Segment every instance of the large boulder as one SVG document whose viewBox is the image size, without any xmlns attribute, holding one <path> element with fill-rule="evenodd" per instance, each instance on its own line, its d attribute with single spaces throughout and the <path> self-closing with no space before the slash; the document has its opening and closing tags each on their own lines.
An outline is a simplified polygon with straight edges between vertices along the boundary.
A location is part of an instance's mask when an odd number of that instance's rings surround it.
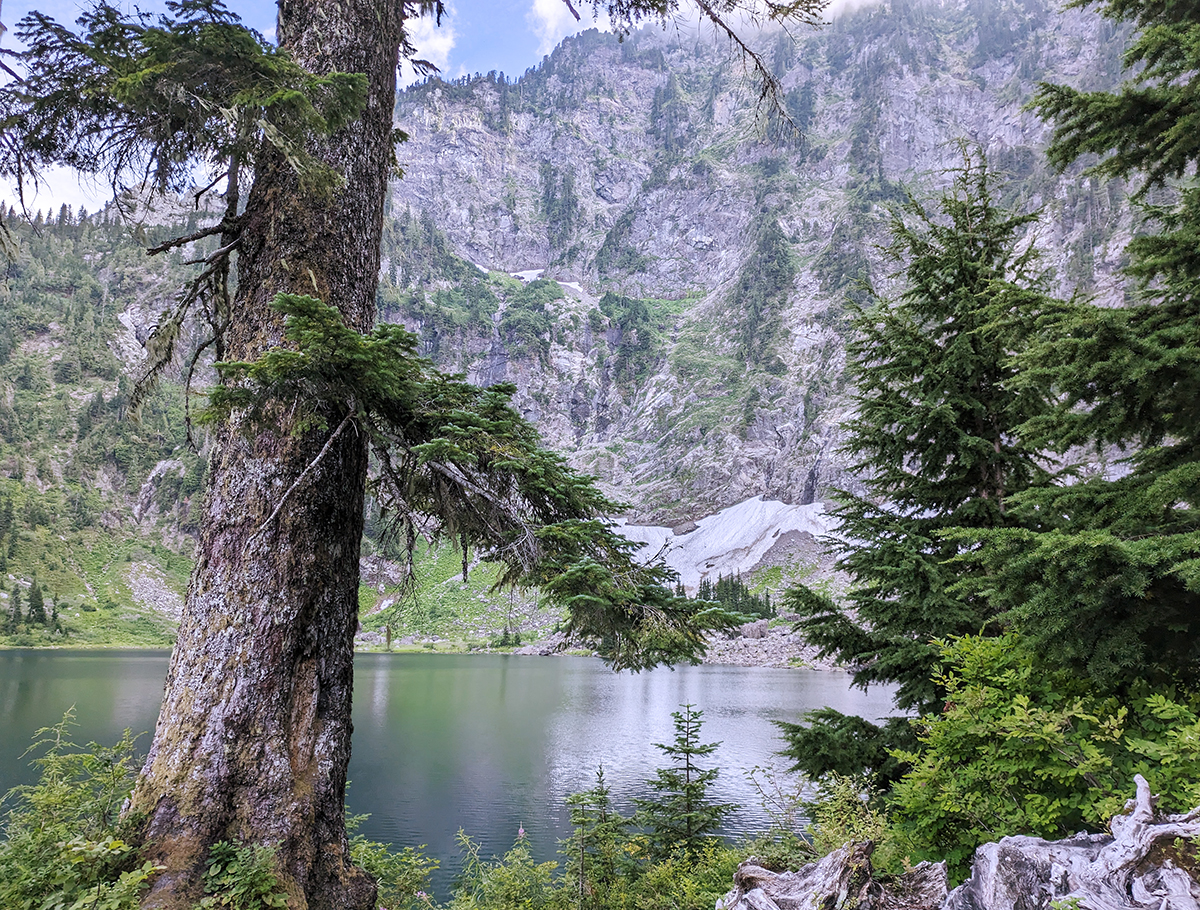
<svg viewBox="0 0 1200 910">
<path fill-rule="evenodd" d="M 759 619 L 759 620 L 746 623 L 740 626 L 740 633 L 743 638 L 752 639 L 763 639 L 768 635 L 769 629 L 769 621 L 766 619 Z"/>
</svg>

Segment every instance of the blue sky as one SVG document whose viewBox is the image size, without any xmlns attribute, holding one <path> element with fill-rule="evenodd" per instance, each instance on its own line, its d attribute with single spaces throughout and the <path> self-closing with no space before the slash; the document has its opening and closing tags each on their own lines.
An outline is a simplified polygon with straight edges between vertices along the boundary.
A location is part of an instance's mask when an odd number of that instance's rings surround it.
<svg viewBox="0 0 1200 910">
<path fill-rule="evenodd" d="M 538 63 L 564 36 L 594 26 L 588 3 L 575 0 L 574 6 L 581 10 L 582 21 L 577 23 L 562 0 L 448 0 L 448 13 L 439 29 L 429 19 L 413 23 L 412 30 L 424 55 L 441 67 L 446 78 L 498 70 L 515 77 Z M 3 4 L 3 22 L 11 28 L 30 10 L 37 9 L 64 23 L 73 23 L 84 5 L 75 0 L 9 0 Z M 270 0 L 226 0 L 227 6 L 241 17 L 246 24 L 269 36 L 273 35 L 275 23 L 275 3 Z M 160 0 L 145 0 L 136 5 L 147 10 L 164 9 Z M 11 30 L 5 39 L 6 46 L 13 46 Z"/>
<path fill-rule="evenodd" d="M 574 6 L 581 11 L 582 21 L 577 23 L 562 0 L 450 0 L 440 28 L 427 19 L 413 23 L 412 32 L 422 56 L 440 66 L 444 79 L 496 70 L 515 78 L 534 66 L 566 35 L 595 26 L 588 3 L 575 0 Z M 62 202 L 95 210 L 107 198 L 106 187 L 82 186 L 71 174 L 55 173 L 48 188 L 35 198 L 30 207 L 56 209 Z M 6 47 L 16 47 L 12 29 L 21 18 L 36 8 L 62 23 L 73 23 L 86 5 L 74 0 L 9 0 L 2 5 L 2 20 L 10 28 L 3 40 Z M 246 24 L 269 36 L 274 35 L 276 6 L 272 0 L 226 0 L 227 7 L 238 14 Z M 143 10 L 157 11 L 165 8 L 159 0 L 144 0 L 136 5 Z M 0 198 L 12 198 L 9 187 L 0 188 Z"/>
</svg>

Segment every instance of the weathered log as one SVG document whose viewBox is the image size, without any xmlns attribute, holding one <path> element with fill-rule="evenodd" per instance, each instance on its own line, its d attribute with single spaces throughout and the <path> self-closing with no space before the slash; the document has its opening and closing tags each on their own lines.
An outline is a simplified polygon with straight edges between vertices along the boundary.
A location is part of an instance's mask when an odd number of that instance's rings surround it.
<svg viewBox="0 0 1200 910">
<path fill-rule="evenodd" d="M 1111 834 L 1082 834 L 1055 842 L 1024 836 L 1013 836 L 977 848 L 970 878 L 948 896 L 943 910 L 1048 910 L 1053 903 L 1090 910 L 1200 910 L 1200 885 L 1167 855 L 1152 856 L 1157 846 L 1173 844 L 1176 838 L 1200 838 L 1200 808 L 1184 815 L 1156 816 L 1149 786 L 1141 775 L 1135 776 L 1137 796 L 1126 805 L 1129 814 L 1115 816 L 1110 823 Z"/>
<path fill-rule="evenodd" d="M 870 859 L 874 844 L 867 842 L 847 844 L 818 861 L 795 871 L 776 873 L 759 866 L 753 857 L 740 865 L 734 876 L 734 887 L 716 905 L 717 910 L 938 910 L 947 895 L 947 876 L 944 863 L 923 863 L 899 878 L 886 882 L 874 881 Z"/>
<path fill-rule="evenodd" d="M 716 903 L 716 910 L 1050 910 L 1053 906 L 1083 910 L 1200 910 L 1200 883 L 1172 859 L 1175 840 L 1200 838 L 1200 807 L 1182 815 L 1157 816 L 1149 785 L 1141 775 L 1135 775 L 1137 797 L 1126 804 L 1127 813 L 1111 819 L 1110 834 L 1080 834 L 1055 842 L 1027 836 L 1012 836 L 977 848 L 970 878 L 948 895 L 945 864 L 923 863 L 901 877 L 881 882 L 873 879 L 870 861 L 873 844 L 849 844 L 794 872 L 774 873 L 758 865 L 753 857 L 740 865 L 734 877 L 734 888 Z"/>
</svg>

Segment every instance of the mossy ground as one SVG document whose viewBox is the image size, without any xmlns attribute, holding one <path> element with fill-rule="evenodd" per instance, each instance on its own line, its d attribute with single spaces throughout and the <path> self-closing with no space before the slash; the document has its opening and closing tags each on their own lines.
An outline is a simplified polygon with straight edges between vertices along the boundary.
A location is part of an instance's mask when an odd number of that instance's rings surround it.
<svg viewBox="0 0 1200 910">
<path fill-rule="evenodd" d="M 499 646 L 506 630 L 509 634 L 504 646 L 512 642 L 517 633 L 526 642 L 551 630 L 561 618 L 554 610 L 541 608 L 536 592 L 494 590 L 500 572 L 498 565 L 470 558 L 467 577 L 464 582 L 462 551 L 450 545 L 432 546 L 420 543 L 415 560 L 416 585 L 408 595 L 402 595 L 398 586 L 387 584 L 387 569 L 364 571 L 360 593 L 360 613 L 363 630 L 385 635 L 385 627 L 391 626 L 394 649 L 417 650 L 474 650 Z"/>
<path fill-rule="evenodd" d="M 0 617 L 8 619 L 13 590 L 20 587 L 22 603 L 27 607 L 29 587 L 35 576 L 44 593 L 48 615 L 57 601 L 59 629 L 21 622 L 15 634 L 0 634 L 0 647 L 58 646 L 71 647 L 169 647 L 174 641 L 177 621 L 168 613 L 134 596 L 133 576 L 149 576 L 160 595 L 180 601 L 191 569 L 191 560 L 161 545 L 89 530 L 66 535 L 46 534 L 47 528 L 21 534 L 19 548 L 2 579 L 5 589 L 0 598 Z"/>
</svg>

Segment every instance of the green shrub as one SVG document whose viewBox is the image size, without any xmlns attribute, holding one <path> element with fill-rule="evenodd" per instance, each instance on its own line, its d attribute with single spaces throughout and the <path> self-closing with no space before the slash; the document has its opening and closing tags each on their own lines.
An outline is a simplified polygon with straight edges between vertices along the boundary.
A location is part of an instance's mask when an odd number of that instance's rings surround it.
<svg viewBox="0 0 1200 910">
<path fill-rule="evenodd" d="M 644 838 L 633 839 L 629 832 L 630 820 L 619 814 L 613 805 L 601 767 L 597 772 L 595 788 L 568 796 L 566 800 L 574 833 L 560 848 L 566 864 L 563 886 L 572 897 L 574 906 L 580 910 L 603 910 L 624 905 L 630 881 L 637 877 L 637 855 L 644 852 Z"/>
<path fill-rule="evenodd" d="M 552 861 L 538 864 L 533 861 L 528 841 L 521 830 L 515 844 L 502 859 L 489 861 L 480 857 L 478 844 L 460 829 L 457 838 L 465 859 L 463 872 L 450 905 L 450 910 L 551 910 L 568 907 L 564 891 L 555 884 L 553 874 L 558 864 Z"/>
<path fill-rule="evenodd" d="M 372 876 L 377 884 L 377 906 L 389 910 L 409 910 L 413 907 L 429 907 L 429 899 L 426 893 L 431 875 L 440 865 L 438 860 L 428 857 L 421 851 L 425 848 L 408 848 L 394 852 L 389 845 L 369 840 L 365 836 L 352 833 L 367 816 L 347 816 L 347 829 L 352 835 L 350 842 L 351 861 Z"/>
<path fill-rule="evenodd" d="M 851 842 L 859 843 L 870 841 L 876 845 L 871 864 L 876 870 L 887 873 L 903 873 L 908 844 L 902 832 L 891 825 L 882 805 L 883 795 L 871 776 L 845 776 L 832 773 L 821 780 L 816 797 L 811 805 L 812 821 L 811 829 L 812 845 L 815 856 L 821 857 Z"/>
<path fill-rule="evenodd" d="M 9 807 L 0 842 L 0 908 L 16 910 L 136 910 L 147 880 L 159 868 L 142 860 L 130 837 L 138 820 L 119 818 L 119 809 L 130 791 L 138 763 L 133 753 L 133 738 L 128 730 L 113 748 L 92 743 L 82 750 L 70 741 L 69 732 L 74 723 L 73 711 L 68 711 L 59 724 L 37 731 L 33 750 L 45 750 L 33 763 L 40 771 L 38 783 L 14 788 L 4 798 Z"/>
<path fill-rule="evenodd" d="M 740 861 L 744 856 L 743 852 L 722 843 L 713 841 L 693 853 L 676 855 L 668 859 L 650 865 L 633 886 L 629 907 L 639 910 L 708 910 L 732 887 L 733 875 Z"/>
<path fill-rule="evenodd" d="M 911 843 L 913 859 L 947 859 L 952 877 L 964 876 L 976 845 L 1016 833 L 1059 839 L 1082 829 L 1101 831 L 1133 793 L 1133 775 L 1142 773 L 1160 798 L 1164 811 L 1184 811 L 1200 802 L 1200 693 L 1181 693 L 1135 681 L 1118 697 L 1093 694 L 1090 683 L 1068 672 L 1044 667 L 1014 634 L 996 638 L 963 637 L 952 644 L 940 643 L 948 670 L 939 680 L 947 694 L 943 713 L 923 718 L 918 749 L 896 755 L 913 768 L 894 788 L 891 804 L 898 830 Z"/>
<path fill-rule="evenodd" d="M 204 878 L 205 897 L 200 902 L 200 908 L 227 908 L 231 910 L 268 910 L 287 907 L 287 896 L 275 873 L 275 854 L 272 848 L 260 845 L 235 844 L 226 840 L 212 845 Z"/>
</svg>

